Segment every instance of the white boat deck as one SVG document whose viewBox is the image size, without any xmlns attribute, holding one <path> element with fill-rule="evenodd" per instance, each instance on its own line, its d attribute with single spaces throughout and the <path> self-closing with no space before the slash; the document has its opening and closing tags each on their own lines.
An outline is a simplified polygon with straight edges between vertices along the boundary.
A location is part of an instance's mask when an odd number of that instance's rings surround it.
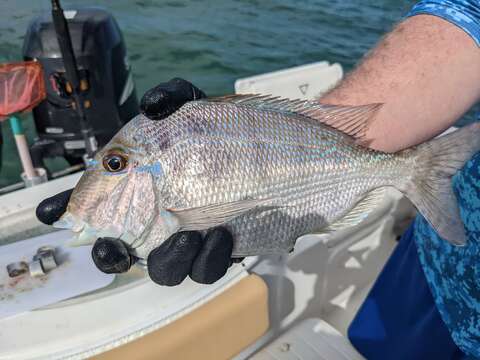
<svg viewBox="0 0 480 360">
<path fill-rule="evenodd" d="M 82 173 L 79 172 L 29 188 L 24 189 L 0 196 L 0 246 L 6 244 L 54 231 L 52 227 L 44 225 L 38 221 L 35 215 L 36 206 L 44 199 L 63 191 L 73 188 L 78 181 Z"/>
<path fill-rule="evenodd" d="M 269 286 L 270 330 L 254 344 L 238 355 L 237 359 L 247 358 L 280 335 L 306 319 L 321 318 L 334 327 L 337 338 L 346 332 L 347 327 L 394 247 L 398 231 L 394 225 L 404 222 L 412 216 L 412 207 L 395 191 L 388 191 L 383 204 L 359 226 L 327 236 L 307 235 L 298 241 L 294 252 L 288 256 L 248 258 L 243 264 L 234 265 L 225 277 L 213 285 L 202 286 L 188 280 L 174 288 L 159 287 L 146 278 L 143 270 L 139 268 L 117 277 L 113 284 L 101 290 L 10 318 L 0 320 L 0 359 L 53 359 L 71 356 L 82 358 L 117 346 L 167 324 L 212 298 L 250 273 L 258 273 Z M 39 223 L 35 217 L 35 207 L 43 199 L 75 186 L 81 174 L 77 173 L 51 182 L 0 197 L 0 246 L 16 241 L 47 233 L 54 229 Z M 245 79 L 236 83 L 237 92 L 259 92 L 304 99 L 317 97 L 338 82 L 342 75 L 341 66 L 320 63 Z"/>
</svg>

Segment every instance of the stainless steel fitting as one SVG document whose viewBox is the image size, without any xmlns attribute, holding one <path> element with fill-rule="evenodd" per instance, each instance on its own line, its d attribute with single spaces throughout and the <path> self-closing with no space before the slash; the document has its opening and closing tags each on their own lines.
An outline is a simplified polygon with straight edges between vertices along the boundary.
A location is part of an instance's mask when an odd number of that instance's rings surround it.
<svg viewBox="0 0 480 360">
<path fill-rule="evenodd" d="M 59 266 L 55 257 L 55 248 L 50 246 L 43 246 L 38 249 L 31 262 L 27 263 L 23 261 L 17 262 L 12 263 L 7 265 L 7 271 L 10 277 L 16 277 L 29 272 L 30 276 L 35 277 L 40 277 L 45 275 L 52 270 Z"/>
</svg>

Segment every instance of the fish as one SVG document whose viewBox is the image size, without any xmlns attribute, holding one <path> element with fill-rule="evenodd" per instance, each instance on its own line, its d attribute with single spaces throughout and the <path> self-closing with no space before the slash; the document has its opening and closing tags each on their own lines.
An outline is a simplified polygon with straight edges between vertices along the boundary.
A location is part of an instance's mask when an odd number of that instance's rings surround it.
<svg viewBox="0 0 480 360">
<path fill-rule="evenodd" d="M 417 146 L 395 153 L 386 153 L 368 148 L 366 133 L 381 105 L 340 106 L 323 104 L 314 101 L 292 100 L 265 95 L 234 95 L 188 102 L 165 119 L 154 121 L 141 114 L 129 121 L 92 160 L 73 191 L 65 213 L 53 226 L 70 229 L 77 234 L 76 245 L 92 244 L 98 237 L 112 237 L 124 240 L 133 256 L 146 260 L 149 253 L 178 231 L 203 231 L 220 225 L 233 233 L 234 243 L 232 257 L 286 253 L 292 251 L 298 238 L 309 233 L 330 233 L 359 224 L 383 200 L 386 187 L 394 187 L 408 198 L 442 238 L 457 246 L 465 245 L 466 235 L 451 184 L 451 178 L 480 148 L 480 123 L 475 123 Z"/>
</svg>

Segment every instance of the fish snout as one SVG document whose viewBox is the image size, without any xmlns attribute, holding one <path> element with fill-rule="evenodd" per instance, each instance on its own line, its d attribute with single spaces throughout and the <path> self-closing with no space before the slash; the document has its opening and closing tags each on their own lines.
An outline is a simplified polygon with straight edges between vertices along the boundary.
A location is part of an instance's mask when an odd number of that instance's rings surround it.
<svg viewBox="0 0 480 360">
<path fill-rule="evenodd" d="M 76 233 L 78 233 L 83 230 L 85 226 L 85 222 L 80 220 L 72 214 L 71 213 L 67 211 L 56 221 L 51 225 L 54 227 L 60 229 L 70 230 Z"/>
</svg>

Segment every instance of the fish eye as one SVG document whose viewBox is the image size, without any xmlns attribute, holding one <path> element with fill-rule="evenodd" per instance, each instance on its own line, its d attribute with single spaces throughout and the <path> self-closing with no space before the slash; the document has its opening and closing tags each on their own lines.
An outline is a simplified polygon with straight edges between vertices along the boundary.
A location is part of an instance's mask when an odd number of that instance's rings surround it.
<svg viewBox="0 0 480 360">
<path fill-rule="evenodd" d="M 111 153 L 106 155 L 103 157 L 103 167 L 109 172 L 117 172 L 121 171 L 125 169 L 128 163 L 128 160 L 126 156 L 121 154 L 115 153 Z"/>
</svg>

